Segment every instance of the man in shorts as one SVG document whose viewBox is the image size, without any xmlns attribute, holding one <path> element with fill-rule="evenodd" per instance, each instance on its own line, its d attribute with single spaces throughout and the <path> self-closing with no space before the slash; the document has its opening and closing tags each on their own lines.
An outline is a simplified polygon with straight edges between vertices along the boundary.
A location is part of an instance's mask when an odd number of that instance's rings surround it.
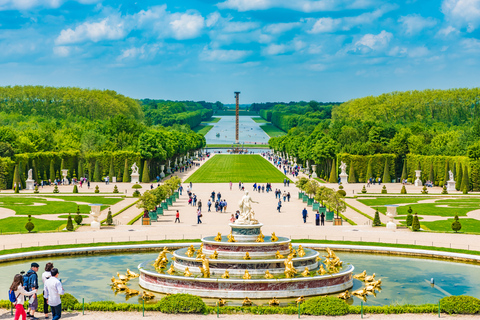
<svg viewBox="0 0 480 320">
<path fill-rule="evenodd" d="M 39 269 L 39 264 L 38 264 L 34 262 L 31 264 L 31 269 L 27 272 L 26 276 L 28 276 L 28 282 L 23 284 L 26 286 L 27 291 L 32 291 L 30 290 L 37 289 L 37 291 L 39 287 L 38 284 L 38 277 L 37 273 Z M 27 312 L 27 317 L 32 320 L 37 320 L 39 319 L 34 316 L 38 307 L 38 303 L 37 294 L 33 294 L 29 299 L 29 306 Z"/>
</svg>

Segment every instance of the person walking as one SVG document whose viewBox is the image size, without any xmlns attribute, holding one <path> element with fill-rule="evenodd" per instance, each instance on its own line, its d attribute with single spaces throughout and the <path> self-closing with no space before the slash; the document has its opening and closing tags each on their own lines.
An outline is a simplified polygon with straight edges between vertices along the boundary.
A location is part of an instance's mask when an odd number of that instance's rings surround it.
<svg viewBox="0 0 480 320">
<path fill-rule="evenodd" d="M 38 290 L 39 286 L 38 285 L 38 277 L 37 273 L 39 269 L 39 265 L 34 262 L 31 264 L 31 268 L 24 277 L 24 281 L 25 289 L 28 291 L 34 290 L 32 289 Z M 36 294 L 29 298 L 29 306 L 27 312 L 27 316 L 32 318 L 32 320 L 38 319 L 39 318 L 35 318 L 35 311 L 37 310 L 38 306 L 38 301 L 37 296 Z"/>
<path fill-rule="evenodd" d="M 197 209 L 201 211 L 202 209 L 202 205 L 201 198 L 198 202 L 198 206 L 197 207 L 199 208 Z"/>
<path fill-rule="evenodd" d="M 318 226 L 320 225 L 320 215 L 318 210 L 315 215 L 315 225 Z"/>
<path fill-rule="evenodd" d="M 290 198 L 291 196 L 289 191 L 287 194 L 287 198 L 288 202 L 290 202 Z"/>
<path fill-rule="evenodd" d="M 42 280 L 45 289 L 45 282 L 51 277 L 51 270 L 54 268 L 53 264 L 54 263 L 48 262 L 45 267 L 45 270 L 43 274 L 42 275 Z M 48 305 L 47 300 L 45 297 L 45 290 L 44 288 L 44 297 L 43 295 L 44 309 L 45 319 L 48 319 L 49 312 L 48 311 Z"/>
<path fill-rule="evenodd" d="M 325 213 L 323 211 L 321 214 L 321 226 L 324 226 L 325 217 Z"/>
<path fill-rule="evenodd" d="M 304 223 L 306 223 L 306 220 L 308 216 L 308 212 L 305 207 L 302 212 L 302 216 L 303 216 Z"/>
<path fill-rule="evenodd" d="M 286 202 L 287 194 L 285 190 L 283 193 L 283 201 Z"/>
<path fill-rule="evenodd" d="M 21 315 L 22 320 L 26 320 L 26 315 L 24 307 L 25 296 L 29 296 L 36 295 L 37 289 L 30 291 L 25 290 L 24 285 L 24 280 L 23 282 L 24 277 L 20 274 L 16 274 L 12 283 L 10 287 L 9 296 L 12 292 L 15 297 L 14 307 L 15 309 L 15 313 L 14 320 L 18 320 Z M 39 318 L 34 318 L 37 319 Z"/>
<path fill-rule="evenodd" d="M 191 181 L 190 184 L 190 189 L 193 189 L 193 185 Z"/>
<path fill-rule="evenodd" d="M 179 216 L 180 218 L 179 210 L 177 210 L 176 213 L 176 218 L 174 223 L 176 223 L 178 221 L 179 224 L 180 222 Z"/>
<path fill-rule="evenodd" d="M 197 210 L 197 224 L 201 224 L 202 222 L 201 220 L 202 214 L 200 210 Z"/>
<path fill-rule="evenodd" d="M 280 214 L 281 207 L 282 205 L 281 200 L 279 200 L 277 205 L 277 209 Z"/>
<path fill-rule="evenodd" d="M 216 195 L 215 191 L 212 191 L 211 196 L 212 202 L 216 201 L 215 200 L 215 195 Z"/>
<path fill-rule="evenodd" d="M 210 198 L 207 203 L 208 208 L 208 212 L 211 212 L 211 208 L 212 202 L 211 203 Z"/>
<path fill-rule="evenodd" d="M 230 222 L 233 223 L 234 223 L 236 219 L 235 218 L 234 214 L 231 214 Z"/>
<path fill-rule="evenodd" d="M 51 277 L 46 281 L 45 286 L 45 294 L 47 301 L 51 308 L 52 312 L 52 320 L 57 320 L 61 318 L 61 301 L 60 296 L 64 294 L 64 290 L 61 282 L 58 278 L 59 272 L 57 268 L 53 268 L 51 271 Z"/>
<path fill-rule="evenodd" d="M 229 185 L 231 191 L 232 189 L 232 182 L 230 180 Z"/>
<path fill-rule="evenodd" d="M 223 201 L 224 212 L 226 212 L 227 208 L 227 202 L 225 198 Z"/>
</svg>

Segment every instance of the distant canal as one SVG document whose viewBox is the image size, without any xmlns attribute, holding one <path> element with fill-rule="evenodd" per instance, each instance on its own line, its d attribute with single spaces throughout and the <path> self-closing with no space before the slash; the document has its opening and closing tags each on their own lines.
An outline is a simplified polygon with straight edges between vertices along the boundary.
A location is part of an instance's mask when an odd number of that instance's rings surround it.
<svg viewBox="0 0 480 320">
<path fill-rule="evenodd" d="M 207 145 L 210 144 L 231 144 L 235 142 L 235 116 L 221 116 L 221 121 L 211 124 L 215 126 L 205 135 Z M 249 116 L 239 116 L 239 142 L 246 144 L 268 144 L 269 136 L 260 127 L 261 123 L 257 123 Z"/>
</svg>

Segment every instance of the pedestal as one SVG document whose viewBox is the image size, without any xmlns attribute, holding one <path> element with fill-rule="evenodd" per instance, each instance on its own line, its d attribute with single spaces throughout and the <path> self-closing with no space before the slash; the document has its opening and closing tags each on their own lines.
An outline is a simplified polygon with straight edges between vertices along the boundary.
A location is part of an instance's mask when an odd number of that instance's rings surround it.
<svg viewBox="0 0 480 320">
<path fill-rule="evenodd" d="M 447 181 L 447 191 L 454 191 L 456 190 L 455 185 L 456 182 L 454 181 Z"/>
<path fill-rule="evenodd" d="M 34 182 L 36 181 L 32 180 L 26 180 L 26 190 L 34 190 Z"/>
<path fill-rule="evenodd" d="M 397 225 L 393 222 L 389 222 L 386 224 L 386 228 L 390 230 L 395 230 L 397 229 Z"/>
<path fill-rule="evenodd" d="M 238 241 L 242 242 L 245 241 L 250 242 L 254 242 L 257 238 L 258 236 L 261 232 L 261 228 L 264 224 L 246 225 L 241 225 L 234 223 L 230 223 L 229 225 L 231 228 L 231 232 L 237 242 Z"/>
<path fill-rule="evenodd" d="M 135 184 L 138 183 L 139 183 L 139 175 L 138 173 L 136 174 L 131 174 L 131 183 Z"/>
<path fill-rule="evenodd" d="M 167 167 L 167 171 L 166 169 L 167 174 L 171 174 L 171 168 L 169 167 Z"/>
<path fill-rule="evenodd" d="M 312 178 L 317 178 L 316 169 L 316 165 L 312 165 Z"/>
<path fill-rule="evenodd" d="M 112 182 L 114 183 L 118 182 L 117 181 L 116 177 L 112 177 Z"/>
<path fill-rule="evenodd" d="M 92 229 L 100 229 L 100 222 L 96 221 L 92 221 L 90 225 Z"/>
<path fill-rule="evenodd" d="M 416 179 L 414 183 L 415 186 L 422 186 L 423 185 L 421 180 L 420 179 Z"/>
<path fill-rule="evenodd" d="M 341 183 L 344 184 L 342 185 L 348 184 L 348 174 L 340 174 Z"/>
</svg>

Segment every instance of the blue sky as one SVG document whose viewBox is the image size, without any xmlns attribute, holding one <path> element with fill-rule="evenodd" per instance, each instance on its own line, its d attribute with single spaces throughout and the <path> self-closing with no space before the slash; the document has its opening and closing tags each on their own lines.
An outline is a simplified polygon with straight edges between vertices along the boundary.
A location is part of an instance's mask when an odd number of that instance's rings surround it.
<svg viewBox="0 0 480 320">
<path fill-rule="evenodd" d="M 345 101 L 353 98 L 395 91 L 480 86 L 480 0 L 422 0 L 392 1 L 370 0 L 208 0 L 141 1 L 76 0 L 0 0 L 0 85 L 37 85 L 74 86 L 114 90 L 134 98 L 220 101 L 234 104 L 234 91 L 241 91 L 241 103 L 273 101 Z"/>
</svg>

